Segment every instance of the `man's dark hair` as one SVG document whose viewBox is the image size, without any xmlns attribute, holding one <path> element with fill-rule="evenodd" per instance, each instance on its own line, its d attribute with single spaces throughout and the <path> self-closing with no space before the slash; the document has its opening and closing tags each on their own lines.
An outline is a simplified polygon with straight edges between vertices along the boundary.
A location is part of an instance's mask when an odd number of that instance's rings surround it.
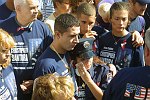
<svg viewBox="0 0 150 100">
<path fill-rule="evenodd" d="M 60 31 L 58 32 L 62 33 L 66 32 L 69 27 L 73 27 L 74 26 L 79 27 L 79 22 L 77 18 L 70 14 L 61 14 L 61 15 L 57 17 L 55 21 L 54 28 L 55 31 Z"/>
</svg>

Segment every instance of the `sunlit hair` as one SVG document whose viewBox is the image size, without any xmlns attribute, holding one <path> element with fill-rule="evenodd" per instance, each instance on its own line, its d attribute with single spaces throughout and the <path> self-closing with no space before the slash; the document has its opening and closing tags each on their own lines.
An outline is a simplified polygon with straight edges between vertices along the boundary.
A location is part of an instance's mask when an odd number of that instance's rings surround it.
<svg viewBox="0 0 150 100">
<path fill-rule="evenodd" d="M 16 8 L 17 5 L 22 5 L 27 3 L 27 0 L 14 0 L 14 7 Z"/>
<path fill-rule="evenodd" d="M 94 16 L 95 15 L 96 17 L 96 9 L 94 5 L 92 4 L 87 3 L 83 3 L 80 5 L 79 6 L 77 9 L 77 17 L 80 18 L 81 14 L 83 14 L 89 16 Z"/>
<path fill-rule="evenodd" d="M 72 8 L 72 13 L 76 15 L 77 14 L 77 10 L 78 6 L 82 4 L 83 3 L 87 2 L 88 3 L 93 4 L 95 2 L 92 0 L 71 0 L 71 4 L 73 5 Z"/>
<path fill-rule="evenodd" d="M 103 3 L 99 6 L 98 11 L 99 15 L 103 18 L 103 17 L 107 17 L 109 23 L 110 13 L 110 9 L 112 4 L 108 3 Z"/>
<path fill-rule="evenodd" d="M 41 76 L 35 79 L 33 89 L 32 100 L 59 100 L 55 97 L 59 97 L 63 99 L 64 100 L 71 100 L 73 98 L 74 94 L 74 84 L 71 78 L 67 76 L 60 76 L 53 74 L 46 74 L 48 75 Z"/>
<path fill-rule="evenodd" d="M 129 11 L 129 4 L 125 2 L 117 2 L 113 3 L 113 4 L 110 9 L 110 19 L 111 19 L 114 13 L 114 11 L 125 10 Z"/>
<path fill-rule="evenodd" d="M 145 43 L 150 50 L 150 27 L 146 30 L 145 37 Z"/>
<path fill-rule="evenodd" d="M 14 47 L 15 43 L 14 39 L 5 31 L 2 29 L 0 29 L 0 51 L 2 54 L 2 50 L 3 48 L 7 48 L 8 50 Z M 10 63 L 10 58 L 6 63 L 2 64 L 3 67 L 7 67 Z"/>
<path fill-rule="evenodd" d="M 28 2 L 32 1 L 30 0 L 14 0 L 14 6 L 16 9 L 16 6 L 20 5 L 18 6 L 24 6 L 22 5 L 28 4 Z M 38 2 L 39 4 L 39 0 L 32 0 Z"/>
</svg>

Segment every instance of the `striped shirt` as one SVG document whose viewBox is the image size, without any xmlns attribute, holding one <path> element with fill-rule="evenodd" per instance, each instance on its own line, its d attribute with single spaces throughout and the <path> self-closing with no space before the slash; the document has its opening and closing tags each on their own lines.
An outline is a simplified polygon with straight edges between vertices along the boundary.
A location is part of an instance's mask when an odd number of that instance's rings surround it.
<svg viewBox="0 0 150 100">
<path fill-rule="evenodd" d="M 39 5 L 40 3 L 39 8 L 39 9 L 43 16 L 43 20 L 44 20 L 49 16 L 55 11 L 54 8 L 52 0 L 39 0 Z"/>
</svg>

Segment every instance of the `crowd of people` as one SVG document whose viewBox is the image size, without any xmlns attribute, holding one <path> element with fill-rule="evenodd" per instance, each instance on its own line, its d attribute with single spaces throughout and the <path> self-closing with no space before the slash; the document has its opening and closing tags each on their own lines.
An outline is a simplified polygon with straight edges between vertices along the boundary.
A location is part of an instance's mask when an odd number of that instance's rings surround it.
<svg viewBox="0 0 150 100">
<path fill-rule="evenodd" d="M 0 100 L 127 100 L 150 100 L 150 23 L 150 0 L 1 0 L 0 3 Z"/>
</svg>

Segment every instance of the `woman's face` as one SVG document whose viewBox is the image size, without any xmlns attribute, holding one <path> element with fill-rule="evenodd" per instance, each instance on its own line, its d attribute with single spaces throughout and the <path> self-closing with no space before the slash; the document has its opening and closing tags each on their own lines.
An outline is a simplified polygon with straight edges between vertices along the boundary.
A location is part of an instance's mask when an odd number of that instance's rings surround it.
<svg viewBox="0 0 150 100">
<path fill-rule="evenodd" d="M 124 31 L 128 24 L 128 20 L 129 22 L 128 18 L 129 12 L 126 10 L 117 10 L 113 12 L 112 17 L 110 20 L 111 20 L 112 28 L 113 31 L 117 33 L 120 33 Z"/>
<path fill-rule="evenodd" d="M 82 62 L 87 70 L 89 70 L 91 67 L 93 63 L 93 57 L 92 57 L 89 59 L 85 59 L 83 60 L 82 58 L 78 58 L 77 56 L 77 63 Z"/>
</svg>

